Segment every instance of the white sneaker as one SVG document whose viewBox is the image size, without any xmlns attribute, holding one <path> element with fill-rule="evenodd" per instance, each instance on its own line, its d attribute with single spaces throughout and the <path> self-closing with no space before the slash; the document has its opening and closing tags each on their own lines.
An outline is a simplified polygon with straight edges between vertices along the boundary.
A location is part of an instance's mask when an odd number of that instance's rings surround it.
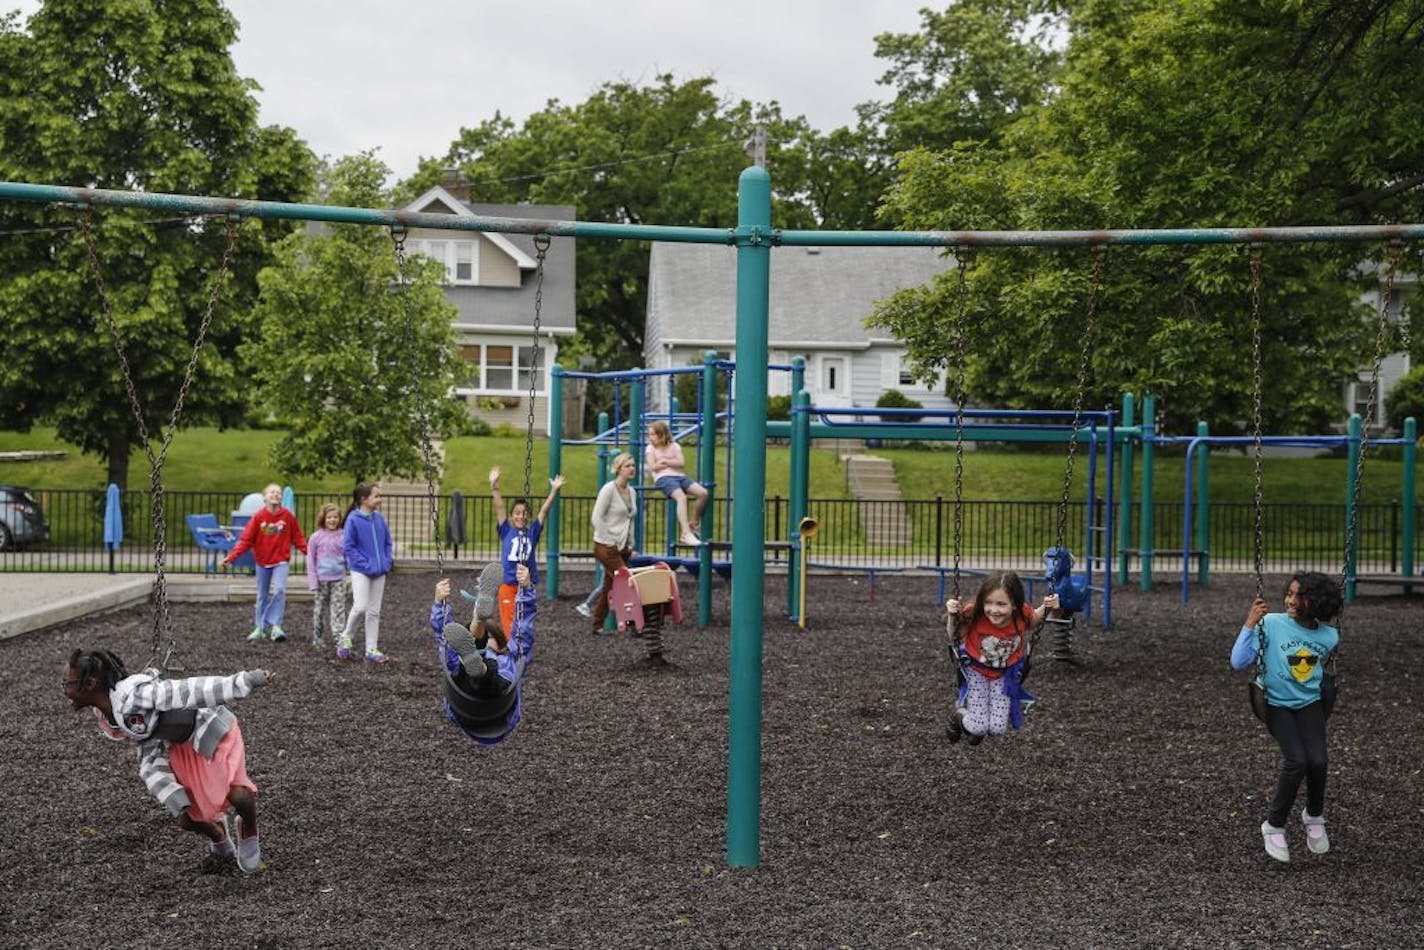
<svg viewBox="0 0 1424 950">
<path fill-rule="evenodd" d="M 690 532 L 685 532 L 681 535 L 680 542 L 683 545 L 696 547 L 702 544 L 701 540 L 694 534 Z"/>
<path fill-rule="evenodd" d="M 579 603 L 575 609 L 578 614 L 586 618 L 591 618 L 592 614 L 591 608 L 585 603 Z"/>
<path fill-rule="evenodd" d="M 503 566 L 499 561 L 487 563 L 476 580 L 476 590 L 474 594 L 462 589 L 460 593 L 465 599 L 474 603 L 474 617 L 476 622 L 498 615 L 498 594 L 503 578 Z"/>
<path fill-rule="evenodd" d="M 1261 828 L 1265 850 L 1269 856 L 1278 861 L 1285 863 L 1290 861 L 1289 847 L 1287 842 L 1285 829 L 1271 825 L 1268 820 L 1262 823 Z"/>
<path fill-rule="evenodd" d="M 1312 853 L 1319 854 L 1327 853 L 1330 847 L 1323 816 L 1309 816 L 1303 808 L 1301 815 L 1301 821 L 1306 833 L 1307 846 Z"/>
</svg>

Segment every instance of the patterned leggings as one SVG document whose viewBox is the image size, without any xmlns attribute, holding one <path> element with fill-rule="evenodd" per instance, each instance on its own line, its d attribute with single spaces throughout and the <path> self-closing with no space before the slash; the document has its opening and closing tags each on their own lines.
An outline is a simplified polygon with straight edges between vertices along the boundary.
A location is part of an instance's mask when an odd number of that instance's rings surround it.
<svg viewBox="0 0 1424 950">
<path fill-rule="evenodd" d="M 313 608 L 313 643 L 319 645 L 323 644 L 328 634 L 334 638 L 345 629 L 347 617 L 347 601 L 349 589 L 349 581 L 345 577 L 335 581 L 320 581 L 314 595 Z"/>
<path fill-rule="evenodd" d="M 966 698 L 966 714 L 963 720 L 963 727 L 967 732 L 978 735 L 1003 735 L 1007 732 L 1011 706 L 1010 698 L 1004 694 L 1004 677 L 990 679 L 972 667 L 966 670 L 967 689 Z"/>
</svg>

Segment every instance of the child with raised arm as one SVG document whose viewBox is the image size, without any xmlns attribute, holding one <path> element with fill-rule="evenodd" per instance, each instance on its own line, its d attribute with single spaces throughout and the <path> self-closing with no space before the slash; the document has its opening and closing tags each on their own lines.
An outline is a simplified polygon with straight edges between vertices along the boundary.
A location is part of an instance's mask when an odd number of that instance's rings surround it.
<svg viewBox="0 0 1424 950">
<path fill-rule="evenodd" d="M 1309 850 L 1320 855 L 1330 850 L 1323 814 L 1327 769 L 1326 719 L 1328 710 L 1322 696 L 1325 664 L 1339 644 L 1339 630 L 1325 622 L 1337 618 L 1344 603 L 1337 583 L 1319 572 L 1300 572 L 1292 576 L 1284 594 L 1284 613 L 1270 613 L 1264 599 L 1255 599 L 1238 634 L 1231 655 L 1232 669 L 1243 670 L 1255 663 L 1258 669 L 1256 684 L 1265 690 L 1265 724 L 1282 752 L 1275 791 L 1261 829 L 1266 854 L 1282 863 L 1290 860 L 1285 827 L 1302 780 L 1306 782 L 1306 802 L 1300 816 Z"/>
<path fill-rule="evenodd" d="M 497 523 L 497 531 L 501 547 L 502 582 L 498 592 L 498 608 L 503 630 L 512 630 L 515 623 L 515 609 L 518 592 L 522 586 L 517 579 L 517 569 L 521 564 L 528 570 L 530 587 L 537 585 L 538 577 L 536 555 L 537 544 L 547 515 L 565 480 L 561 473 L 549 480 L 550 490 L 538 513 L 530 520 L 531 505 L 525 497 L 516 498 L 507 514 L 500 486 L 501 469 L 493 466 L 488 476 Z M 538 598 L 531 596 L 526 599 L 530 611 L 534 610 Z"/>
<path fill-rule="evenodd" d="M 665 496 L 674 501 L 679 530 L 680 543 L 693 546 L 702 544 L 696 530 L 710 495 L 706 488 L 686 475 L 686 465 L 681 447 L 673 438 L 670 426 L 666 421 L 659 420 L 650 424 L 647 431 L 646 468 L 655 485 Z M 693 498 L 693 510 L 689 516 L 688 498 Z"/>
<path fill-rule="evenodd" d="M 964 678 L 947 737 L 955 743 L 966 732 L 971 745 L 980 743 L 986 735 L 1004 735 L 1011 724 L 1015 730 L 1022 727 L 1024 704 L 1034 701 L 1022 684 L 1030 649 L 1030 636 L 1042 623 L 1048 611 L 1058 608 L 1058 596 L 1047 594 L 1038 609 L 1028 605 L 1022 580 L 1012 571 L 994 571 L 984 577 L 972 602 L 966 605 L 954 597 L 946 602 L 949 630 Z"/>
<path fill-rule="evenodd" d="M 208 838 L 211 858 L 222 861 L 235 857 L 241 871 L 251 873 L 262 867 L 256 803 L 257 788 L 246 773 L 244 741 L 237 720 L 225 703 L 248 695 L 253 688 L 275 682 L 274 672 L 256 669 L 224 677 L 214 676 L 169 680 L 154 668 L 130 675 L 119 658 L 108 650 L 74 650 L 67 661 L 61 686 L 73 710 L 92 709 L 105 736 L 138 743 L 140 774 L 151 794 L 178 820 L 181 827 Z M 237 813 L 236 848 L 226 825 L 229 808 Z"/>
<path fill-rule="evenodd" d="M 448 578 L 437 582 L 430 618 L 444 673 L 444 712 L 447 720 L 480 745 L 496 745 L 508 738 L 522 720 L 522 678 L 532 657 L 535 636 L 532 604 L 536 596 L 526 564 L 515 567 L 521 608 L 509 637 L 499 623 L 496 601 L 502 570 L 499 562 L 488 563 L 478 579 L 472 623 L 468 628 L 454 621 L 449 599 L 451 584 Z"/>
<path fill-rule="evenodd" d="M 237 542 L 224 559 L 224 564 L 231 564 L 250 548 L 253 552 L 256 571 L 255 627 L 247 637 L 248 641 L 259 641 L 269 637 L 275 642 L 285 641 L 286 635 L 282 627 L 291 552 L 293 546 L 303 553 L 307 552 L 306 540 L 294 514 L 282 505 L 282 488 L 273 482 L 263 490 L 263 506 L 250 519 Z"/>
</svg>

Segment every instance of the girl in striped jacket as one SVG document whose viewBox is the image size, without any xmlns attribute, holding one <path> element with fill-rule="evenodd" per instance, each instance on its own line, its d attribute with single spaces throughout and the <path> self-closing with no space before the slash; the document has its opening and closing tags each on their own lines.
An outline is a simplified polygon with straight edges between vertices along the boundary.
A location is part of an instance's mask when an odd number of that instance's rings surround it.
<svg viewBox="0 0 1424 950">
<path fill-rule="evenodd" d="M 72 709 L 92 708 L 101 730 L 112 739 L 138 742 L 140 775 L 152 795 L 178 819 L 180 826 L 208 838 L 211 856 L 221 861 L 235 856 L 240 869 L 249 874 L 261 868 L 256 803 L 257 788 L 246 773 L 244 741 L 236 718 L 224 703 L 248 695 L 254 687 L 273 683 L 276 673 L 258 669 L 223 677 L 213 676 L 171 680 L 152 668 L 130 676 L 119 658 L 108 650 L 74 651 L 69 658 L 61 685 Z M 237 813 L 237 845 L 228 831 L 227 817 L 230 808 Z"/>
</svg>

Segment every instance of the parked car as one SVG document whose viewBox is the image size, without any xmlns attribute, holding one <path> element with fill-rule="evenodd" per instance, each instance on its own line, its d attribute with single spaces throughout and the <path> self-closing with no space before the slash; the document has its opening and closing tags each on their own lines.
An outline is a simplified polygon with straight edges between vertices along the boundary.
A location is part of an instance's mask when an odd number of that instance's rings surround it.
<svg viewBox="0 0 1424 950">
<path fill-rule="evenodd" d="M 0 553 L 49 540 L 50 530 L 45 518 L 41 504 L 24 486 L 0 485 Z"/>
</svg>

